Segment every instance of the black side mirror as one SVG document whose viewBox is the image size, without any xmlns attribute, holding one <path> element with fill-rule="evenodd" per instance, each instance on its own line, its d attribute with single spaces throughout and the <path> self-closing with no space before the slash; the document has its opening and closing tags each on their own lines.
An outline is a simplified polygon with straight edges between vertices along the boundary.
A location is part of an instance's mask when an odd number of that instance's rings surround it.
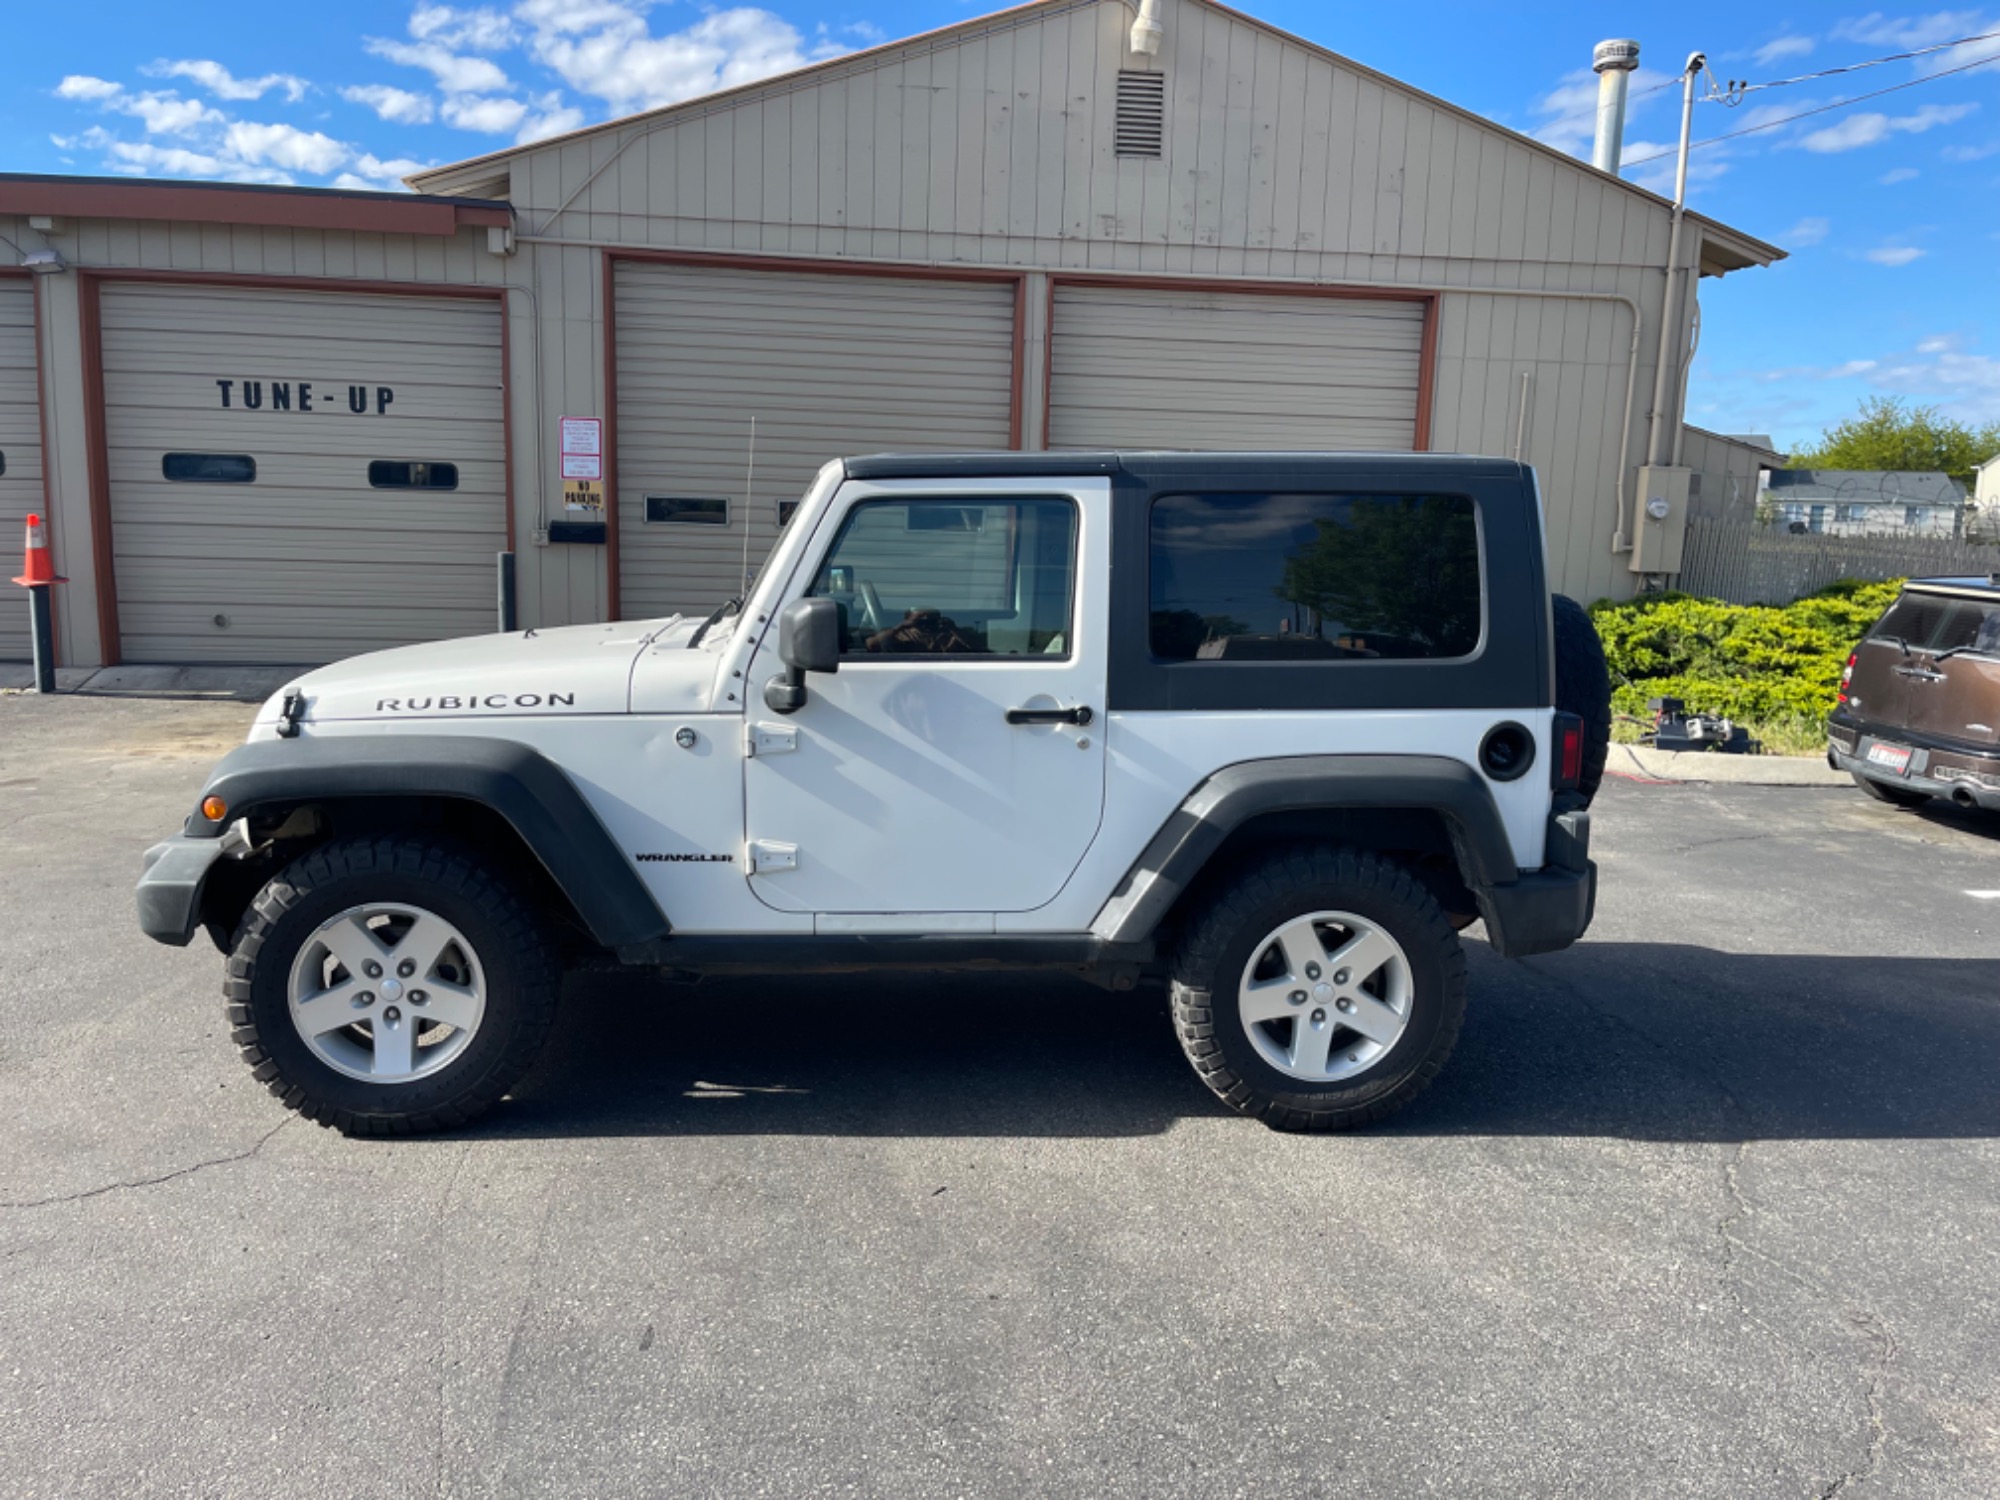
<svg viewBox="0 0 2000 1500">
<path fill-rule="evenodd" d="M 787 671 L 765 685 L 765 702 L 773 711 L 786 714 L 796 712 L 807 701 L 803 675 L 808 672 L 837 672 L 842 644 L 842 611 L 835 600 L 821 596 L 796 599 L 782 609 L 779 618 L 778 656 Z"/>
</svg>

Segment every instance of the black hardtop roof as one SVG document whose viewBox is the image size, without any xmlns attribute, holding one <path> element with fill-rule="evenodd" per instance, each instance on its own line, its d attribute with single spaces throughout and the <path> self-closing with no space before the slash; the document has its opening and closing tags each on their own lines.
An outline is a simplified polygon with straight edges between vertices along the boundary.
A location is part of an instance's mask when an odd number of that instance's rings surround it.
<svg viewBox="0 0 2000 1500">
<path fill-rule="evenodd" d="M 858 479 L 1010 478 L 1129 474 L 1150 481 L 1205 481 L 1225 476 L 1237 483 L 1268 476 L 1273 482 L 1294 483 L 1315 469 L 1337 468 L 1343 473 L 1455 475 L 1462 477 L 1516 477 L 1526 472 L 1526 466 L 1513 460 L 1473 455 L 1432 453 L 1106 451 L 1034 452 L 1001 450 L 995 451 L 927 453 L 881 453 L 844 459 L 846 477 Z"/>
<path fill-rule="evenodd" d="M 1911 578 L 1906 581 L 1906 587 L 1920 591 L 1944 591 L 1988 594 L 2000 599 L 2000 568 L 1988 576 L 1958 576 Z"/>
</svg>

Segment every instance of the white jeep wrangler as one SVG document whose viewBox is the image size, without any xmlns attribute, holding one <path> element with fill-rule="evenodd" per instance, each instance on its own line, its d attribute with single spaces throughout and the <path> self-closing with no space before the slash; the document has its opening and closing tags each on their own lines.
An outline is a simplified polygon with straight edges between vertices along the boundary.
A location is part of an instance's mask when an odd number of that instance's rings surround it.
<svg viewBox="0 0 2000 1500">
<path fill-rule="evenodd" d="M 1535 476 L 1519 463 L 1450 455 L 1004 453 L 855 458 L 824 467 L 747 593 L 708 616 L 531 631 L 383 651 L 309 673 L 264 705 L 246 743 L 218 764 L 182 832 L 149 851 L 137 903 L 145 932 L 180 946 L 201 926 L 227 955 L 226 1011 L 245 1060 L 287 1107 L 352 1133 L 398 1133 L 458 1126 L 500 1099 L 528 1068 L 550 1025 L 565 964 L 614 962 L 697 976 L 898 966 L 1067 971 L 1116 990 L 1164 976 L 1180 1041 L 1199 1074 L 1229 1106 L 1283 1128 L 1330 1129 L 1377 1120 L 1421 1091 L 1446 1060 L 1464 1013 L 1465 963 L 1457 932 L 1478 919 L 1502 956 L 1557 950 L 1584 933 L 1594 901 L 1587 806 L 1603 763 L 1610 711 L 1603 657 L 1586 615 L 1548 590 Z"/>
</svg>

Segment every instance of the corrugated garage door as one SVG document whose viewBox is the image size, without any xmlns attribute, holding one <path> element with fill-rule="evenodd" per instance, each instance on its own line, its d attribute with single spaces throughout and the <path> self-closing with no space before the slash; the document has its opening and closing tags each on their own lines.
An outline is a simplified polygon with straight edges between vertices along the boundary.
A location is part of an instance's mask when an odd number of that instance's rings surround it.
<svg viewBox="0 0 2000 1500">
<path fill-rule="evenodd" d="M 1049 427 L 1051 448 L 1133 447 L 1209 450 L 1304 450 L 1405 451 L 1414 449 L 1425 307 L 1419 302 L 1057 284 L 1054 311 Z"/>
<path fill-rule="evenodd" d="M 758 418 L 747 560 L 754 570 L 777 537 L 780 502 L 794 502 L 828 459 L 872 451 L 1009 447 L 1013 391 L 1014 291 L 1012 284 L 687 267 L 624 261 L 616 266 L 617 497 L 621 555 L 621 613 L 628 618 L 710 610 L 743 587 L 745 487 L 751 416 Z"/>
<path fill-rule="evenodd" d="M 0 574 L 0 660 L 27 660 L 31 654 L 25 592 L 4 581 L 22 571 L 25 515 L 44 510 L 32 283 L 11 278 L 0 281 L 0 563 L 7 564 Z"/>
<path fill-rule="evenodd" d="M 400 644 L 494 629 L 494 554 L 505 545 L 505 478 L 500 316 L 492 301 L 182 285 L 115 284 L 103 288 L 101 313 L 115 569 L 122 656 L 127 662 L 317 662 Z"/>
</svg>

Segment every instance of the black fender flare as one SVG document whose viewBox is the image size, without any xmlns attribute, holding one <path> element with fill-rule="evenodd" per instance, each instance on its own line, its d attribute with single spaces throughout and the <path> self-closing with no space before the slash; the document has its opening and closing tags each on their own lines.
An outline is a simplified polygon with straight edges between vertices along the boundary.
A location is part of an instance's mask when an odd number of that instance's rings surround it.
<svg viewBox="0 0 2000 1500">
<path fill-rule="evenodd" d="M 1433 811 L 1443 816 L 1461 875 L 1494 926 L 1485 896 L 1520 879 L 1510 840 L 1486 781 L 1473 767 L 1450 757 L 1430 755 L 1350 754 L 1287 757 L 1237 763 L 1209 775 L 1166 820 L 1100 910 L 1091 930 L 1102 940 L 1133 943 L 1150 937 L 1176 901 L 1235 829 L 1256 816 L 1279 811 L 1365 808 Z"/>
<path fill-rule="evenodd" d="M 556 764 L 527 744 L 486 735 L 392 735 L 298 737 L 247 743 L 226 756 L 214 769 L 183 830 L 189 839 L 219 838 L 227 825 L 246 814 L 271 806 L 392 797 L 456 798 L 489 807 L 508 823 L 575 907 L 598 942 L 608 947 L 649 942 L 668 935 L 671 925 L 636 870 L 584 796 Z M 212 795 L 228 804 L 222 821 L 207 819 L 200 804 Z"/>
</svg>

